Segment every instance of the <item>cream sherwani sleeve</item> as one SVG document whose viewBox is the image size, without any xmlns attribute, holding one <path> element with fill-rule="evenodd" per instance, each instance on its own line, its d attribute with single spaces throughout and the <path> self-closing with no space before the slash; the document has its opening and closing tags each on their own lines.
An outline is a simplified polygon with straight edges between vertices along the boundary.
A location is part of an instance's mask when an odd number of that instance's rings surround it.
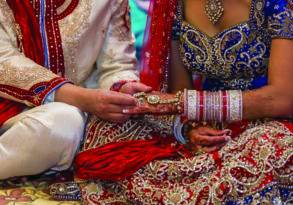
<svg viewBox="0 0 293 205">
<path fill-rule="evenodd" d="M 112 10 L 113 14 L 106 35 L 105 43 L 97 60 L 98 78 L 98 87 L 103 88 L 110 88 L 113 84 L 122 80 L 139 80 L 138 75 L 136 68 L 137 63 L 135 55 L 134 40 L 130 27 L 129 10 L 128 0 L 121 0 L 119 1 L 112 1 L 116 3 L 112 5 Z"/>
</svg>

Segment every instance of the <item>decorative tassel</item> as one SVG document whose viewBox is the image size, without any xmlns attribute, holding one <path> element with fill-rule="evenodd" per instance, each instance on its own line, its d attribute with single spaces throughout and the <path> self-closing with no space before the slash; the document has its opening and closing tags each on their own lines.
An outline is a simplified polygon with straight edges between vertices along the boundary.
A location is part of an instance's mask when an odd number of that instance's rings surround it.
<svg viewBox="0 0 293 205">
<path fill-rule="evenodd" d="M 191 156 L 188 150 L 182 145 L 175 144 L 174 138 L 162 138 L 156 137 L 149 140 L 133 140 L 122 142 L 118 142 L 107 144 L 103 146 L 85 151 L 78 154 L 75 160 L 76 176 L 81 179 L 86 180 L 93 179 L 97 179 L 115 181 L 122 180 L 129 177 L 145 165 L 155 160 L 179 156 L 180 154 L 189 157 Z"/>
</svg>

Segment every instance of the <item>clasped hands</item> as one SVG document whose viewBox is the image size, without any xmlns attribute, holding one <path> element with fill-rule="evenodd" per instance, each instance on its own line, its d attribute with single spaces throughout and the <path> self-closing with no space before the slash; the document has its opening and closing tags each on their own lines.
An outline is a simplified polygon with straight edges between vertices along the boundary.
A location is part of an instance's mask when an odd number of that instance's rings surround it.
<svg viewBox="0 0 293 205">
<path fill-rule="evenodd" d="M 119 93 L 117 92 L 100 89 L 88 89 L 75 86 L 70 84 L 66 84 L 59 89 L 55 96 L 56 100 L 77 106 L 83 111 L 95 115 L 104 120 L 121 123 L 133 116 L 148 114 L 175 114 L 178 110 L 174 103 L 168 104 L 151 104 L 143 102 L 139 102 L 137 98 L 133 97 L 133 95 L 140 92 L 144 92 L 158 97 L 161 100 L 175 99 L 175 94 L 169 94 L 157 92 L 153 92 L 151 87 L 145 85 L 137 82 L 129 82 L 122 86 Z M 206 126 L 200 126 L 190 130 L 187 134 L 190 149 L 196 152 L 200 151 L 209 152 L 219 149 L 229 141 L 230 130 L 219 130 Z"/>
<path fill-rule="evenodd" d="M 122 86 L 121 92 L 128 93 L 134 95 L 138 100 L 136 106 L 128 108 L 123 109 L 123 113 L 130 116 L 134 115 L 153 114 L 173 114 L 178 112 L 178 104 L 176 100 L 181 100 L 181 95 L 175 94 L 170 94 L 153 91 L 142 86 L 144 85 L 136 82 L 135 87 L 137 89 L 131 89 L 131 82 L 123 88 Z M 200 125 L 190 130 L 185 137 L 188 139 L 188 146 L 192 151 L 196 153 L 207 152 L 212 152 L 218 150 L 229 142 L 231 138 L 231 130 L 221 130 L 215 129 L 207 125 Z M 143 92 L 144 93 L 128 92 L 132 90 Z M 171 103 L 164 103 L 169 102 Z"/>
</svg>

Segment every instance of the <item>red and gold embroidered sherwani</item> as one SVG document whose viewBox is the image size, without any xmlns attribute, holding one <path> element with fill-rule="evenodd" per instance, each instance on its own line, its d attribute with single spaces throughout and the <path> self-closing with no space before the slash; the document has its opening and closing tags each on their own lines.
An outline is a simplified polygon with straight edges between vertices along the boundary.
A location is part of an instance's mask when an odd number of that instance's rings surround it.
<svg viewBox="0 0 293 205">
<path fill-rule="evenodd" d="M 67 164 L 72 160 L 78 143 L 81 137 L 83 128 L 83 116 L 74 108 L 70 108 L 57 103 L 58 111 L 51 105 L 42 105 L 54 91 L 67 82 L 72 82 L 76 85 L 93 88 L 97 87 L 108 88 L 114 83 L 121 80 L 137 80 L 135 52 L 133 46 L 134 42 L 130 30 L 128 0 L 0 0 L 0 128 L 0 163 L 21 159 L 21 157 L 17 158 L 17 154 L 21 155 L 21 151 L 25 143 L 33 143 L 32 138 L 42 129 L 42 138 L 39 143 L 45 143 L 45 132 L 49 132 L 61 118 L 58 113 L 66 110 L 75 116 L 64 117 L 60 124 L 60 130 L 66 130 L 65 122 L 69 125 L 71 120 L 75 119 L 76 125 L 72 122 L 66 134 L 74 136 L 80 133 L 72 146 L 72 152 Z M 29 113 L 17 115 L 26 107 L 35 107 Z M 46 143 L 51 147 L 55 147 L 54 137 Z M 0 173 L 0 179 L 6 176 L 3 169 Z M 21 121 L 22 125 L 18 124 L 19 128 L 15 127 L 15 121 Z M 5 153 L 15 157 L 8 160 Z M 38 171 L 29 171 L 24 174 L 33 174 Z M 63 170 L 65 162 L 57 168 Z M 11 165 L 10 170 L 15 170 L 11 164 L 7 165 L 3 165 L 7 167 Z M 27 123 L 28 115 L 32 122 Z M 16 151 L 16 148 L 20 142 L 22 143 Z M 29 131 L 23 127 L 30 127 Z M 35 163 L 32 168 L 40 164 Z M 12 120 L 15 115 L 17 120 Z M 42 146 L 38 143 L 35 147 Z M 23 165 L 23 169 L 29 165 Z M 44 171 L 42 167 L 39 171 Z M 49 115 L 52 110 L 52 116 Z M 48 116 L 44 114 L 49 112 Z"/>
<path fill-rule="evenodd" d="M 133 40 L 130 32 L 128 2 L 123 0 L 101 0 L 97 1 L 93 0 L 26 0 L 23 2 L 19 0 L 1 0 L 0 3 L 0 83 L 0 97 L 23 103 L 29 106 L 36 106 L 41 105 L 48 94 L 67 80 L 71 81 L 78 85 L 85 86 L 95 86 L 99 81 L 99 86 L 107 88 L 111 86 L 114 82 L 123 79 L 138 79 L 134 71 L 136 62 L 133 47 Z M 27 15 L 31 18 L 32 14 L 34 18 L 32 22 L 28 19 L 30 25 L 26 25 L 23 21 Z M 39 58 L 28 54 L 36 49 Z M 26 35 L 29 28 L 33 37 Z M 26 56 L 33 56 L 34 59 L 30 59 Z M 19 7 L 23 3 L 23 8 L 14 8 Z M 36 41 L 34 44 L 29 41 Z M 42 55 L 39 54 L 43 51 Z"/>
</svg>

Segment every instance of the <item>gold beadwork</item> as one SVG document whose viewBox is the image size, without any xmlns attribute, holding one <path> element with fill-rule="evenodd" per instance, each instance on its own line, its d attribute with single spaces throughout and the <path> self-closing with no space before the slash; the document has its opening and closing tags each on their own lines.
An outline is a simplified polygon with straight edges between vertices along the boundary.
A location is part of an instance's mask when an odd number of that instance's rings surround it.
<svg viewBox="0 0 293 205">
<path fill-rule="evenodd" d="M 147 102 L 150 104 L 155 105 L 160 103 L 161 101 L 160 97 L 157 95 L 149 95 L 147 98 Z"/>
<path fill-rule="evenodd" d="M 147 103 L 152 105 L 165 104 L 175 104 L 177 105 L 179 103 L 182 93 L 180 90 L 179 92 L 177 92 L 174 98 L 168 99 L 161 99 L 159 95 L 147 95 L 146 93 L 142 92 L 137 93 L 133 95 L 133 96 L 139 100 L 139 102 L 144 102 L 146 100 Z"/>
<path fill-rule="evenodd" d="M 164 99 L 160 98 L 160 95 L 148 94 L 144 92 L 140 92 L 133 95 L 134 97 L 138 99 L 138 101 L 140 104 L 147 103 L 151 105 L 174 104 L 178 113 L 181 114 L 183 111 L 183 107 L 181 104 L 181 100 L 183 93 L 182 91 L 178 91 L 175 96 L 174 98 Z"/>
<path fill-rule="evenodd" d="M 222 0 L 207 0 L 205 6 L 205 12 L 209 19 L 213 24 L 217 24 L 220 19 L 223 15 L 224 11 L 224 6 Z"/>
</svg>

